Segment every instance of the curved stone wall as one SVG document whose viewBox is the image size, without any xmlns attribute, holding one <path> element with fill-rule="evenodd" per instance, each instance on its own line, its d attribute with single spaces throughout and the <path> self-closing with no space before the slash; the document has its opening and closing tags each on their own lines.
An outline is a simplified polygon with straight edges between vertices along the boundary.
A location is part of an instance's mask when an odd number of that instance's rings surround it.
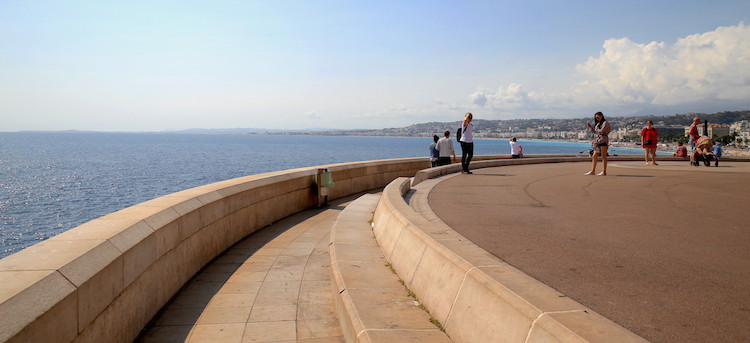
<svg viewBox="0 0 750 343">
<path fill-rule="evenodd" d="M 330 189 L 329 200 L 385 186 L 397 177 L 412 176 L 419 170 L 429 167 L 427 158 L 411 158 L 328 165 L 249 176 L 202 186 L 157 198 L 96 219 L 0 260 L 0 342 L 131 342 L 164 304 L 204 265 L 244 237 L 282 218 L 316 205 L 317 198 L 313 176 L 319 168 L 329 168 L 336 185 Z"/>
<path fill-rule="evenodd" d="M 403 197 L 411 189 L 411 179 L 399 178 L 386 187 L 374 214 L 373 231 L 384 255 L 408 288 L 441 324 L 453 342 L 616 342 L 645 342 L 645 340 L 502 261 L 469 241 L 441 222 L 429 221 L 413 210 Z M 516 161 L 504 161 L 505 164 L 516 164 Z M 545 162 L 560 162 L 554 158 Z M 534 160 L 542 164 L 546 159 Z"/>
</svg>

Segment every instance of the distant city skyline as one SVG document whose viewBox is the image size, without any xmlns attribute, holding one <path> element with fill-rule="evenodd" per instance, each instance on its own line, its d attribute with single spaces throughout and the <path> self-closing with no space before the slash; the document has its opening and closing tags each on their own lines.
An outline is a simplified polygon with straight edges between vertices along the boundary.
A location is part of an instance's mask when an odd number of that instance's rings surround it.
<svg viewBox="0 0 750 343">
<path fill-rule="evenodd" d="M 435 121 L 456 121 L 470 110 L 478 119 L 581 118 L 599 110 L 610 116 L 749 110 L 750 102 L 750 27 L 747 23 L 750 1 L 581 1 L 570 3 L 551 1 L 386 2 L 370 3 L 335 1 L 215 2 L 139 1 L 120 3 L 81 1 L 10 1 L 0 2 L 0 131 L 39 130 L 145 131 L 233 128 L 254 128 L 292 130 L 316 128 L 347 129 L 379 129 Z"/>
</svg>

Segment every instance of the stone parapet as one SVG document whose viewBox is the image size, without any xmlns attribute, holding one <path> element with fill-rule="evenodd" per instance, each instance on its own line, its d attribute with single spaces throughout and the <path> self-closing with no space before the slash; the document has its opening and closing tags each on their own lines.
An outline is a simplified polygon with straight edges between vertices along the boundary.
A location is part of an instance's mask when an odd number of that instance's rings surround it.
<svg viewBox="0 0 750 343">
<path fill-rule="evenodd" d="M 0 342 L 131 342 L 149 321 L 186 282 L 207 263 L 244 237 L 282 218 L 317 205 L 313 176 L 319 168 L 326 168 L 332 173 L 335 184 L 328 197 L 334 199 L 384 186 L 397 177 L 412 176 L 419 170 L 430 166 L 427 158 L 411 158 L 336 164 L 248 176 L 198 187 L 157 198 L 96 219 L 0 260 Z"/>
</svg>

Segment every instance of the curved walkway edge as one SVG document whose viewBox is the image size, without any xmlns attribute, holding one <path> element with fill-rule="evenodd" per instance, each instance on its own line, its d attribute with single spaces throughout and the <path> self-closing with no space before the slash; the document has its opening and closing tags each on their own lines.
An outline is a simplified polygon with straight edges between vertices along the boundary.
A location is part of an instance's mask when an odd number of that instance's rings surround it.
<svg viewBox="0 0 750 343">
<path fill-rule="evenodd" d="M 385 259 L 373 235 L 371 224 L 372 215 L 380 199 L 380 195 L 368 194 L 359 198 L 346 207 L 339 216 L 332 230 L 329 251 L 331 266 L 333 293 L 343 332 L 347 342 L 433 342 L 438 343 L 451 341 L 446 334 L 442 332 L 431 322 L 429 316 L 409 294 L 407 290 L 394 273 L 386 266 Z"/>
<path fill-rule="evenodd" d="M 385 256 L 408 287 L 443 326 L 453 342 L 646 342 L 642 338 L 507 264 L 477 246 L 434 217 L 429 220 L 413 209 L 402 197 L 411 191 L 411 179 L 398 178 L 386 187 L 374 217 L 374 232 Z M 427 192 L 440 178 L 422 183 L 410 198 L 415 207 L 425 209 Z"/>
</svg>

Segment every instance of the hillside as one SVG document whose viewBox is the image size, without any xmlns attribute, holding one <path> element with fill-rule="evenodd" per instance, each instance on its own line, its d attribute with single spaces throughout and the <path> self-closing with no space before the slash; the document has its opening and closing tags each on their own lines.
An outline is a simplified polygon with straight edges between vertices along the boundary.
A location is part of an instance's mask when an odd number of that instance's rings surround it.
<svg viewBox="0 0 750 343">
<path fill-rule="evenodd" d="M 474 121 L 477 137 L 491 138 L 506 137 L 516 132 L 526 132 L 530 130 L 537 132 L 579 132 L 585 129 L 587 122 L 591 122 L 592 118 L 559 119 L 530 119 L 490 120 L 478 119 Z M 696 116 L 711 123 L 728 124 L 743 120 L 750 120 L 750 111 L 728 111 L 710 114 L 700 113 L 689 113 L 664 116 L 607 117 L 613 127 L 631 129 L 644 127 L 647 120 L 652 120 L 658 128 L 689 126 Z M 446 130 L 451 130 L 452 136 L 460 125 L 461 121 L 451 122 L 432 122 L 416 124 L 400 128 L 389 128 L 374 130 L 327 130 L 307 133 L 314 135 L 378 136 L 413 136 L 422 137 L 436 134 L 440 135 Z"/>
</svg>

